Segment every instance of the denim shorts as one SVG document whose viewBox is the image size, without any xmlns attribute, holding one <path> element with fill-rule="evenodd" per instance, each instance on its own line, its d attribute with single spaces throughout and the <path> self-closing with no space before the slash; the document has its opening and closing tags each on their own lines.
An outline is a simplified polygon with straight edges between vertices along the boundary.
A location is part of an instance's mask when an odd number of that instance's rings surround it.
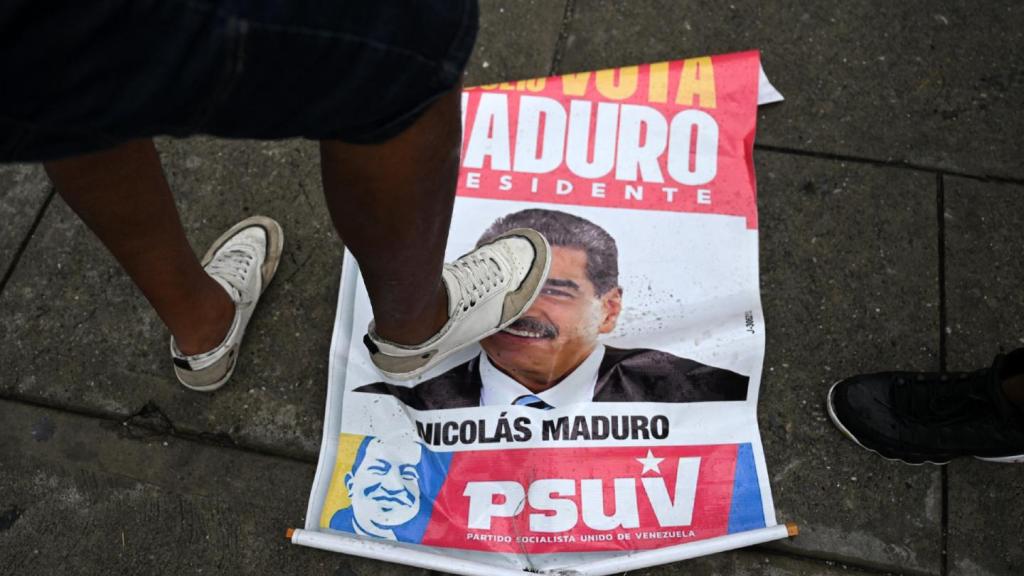
<svg viewBox="0 0 1024 576">
<path fill-rule="evenodd" d="M 104 149 L 132 139 L 161 135 L 184 136 L 203 134 L 233 138 L 275 139 L 297 137 L 338 140 L 358 144 L 380 143 L 403 131 L 436 99 L 457 85 L 470 55 L 479 24 L 477 0 L 46 0 L 5 0 L 0 3 L 0 133 L 0 161 L 42 161 Z"/>
</svg>

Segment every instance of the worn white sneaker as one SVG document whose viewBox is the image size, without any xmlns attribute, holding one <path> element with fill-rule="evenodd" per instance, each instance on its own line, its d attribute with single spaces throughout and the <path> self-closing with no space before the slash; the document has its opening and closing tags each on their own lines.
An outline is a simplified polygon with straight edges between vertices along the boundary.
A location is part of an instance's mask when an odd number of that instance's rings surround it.
<svg viewBox="0 0 1024 576">
<path fill-rule="evenodd" d="M 448 291 L 449 320 L 436 335 L 420 345 L 407 346 L 387 341 L 376 335 L 372 321 L 364 340 L 373 362 L 383 374 L 393 379 L 406 380 L 418 376 L 452 353 L 476 342 L 508 326 L 529 309 L 546 281 L 550 266 L 550 247 L 544 236 L 532 229 L 514 229 L 443 266 L 442 277 Z"/>
<path fill-rule="evenodd" d="M 235 304 L 234 320 L 224 340 L 214 349 L 200 354 L 188 356 L 181 353 L 172 336 L 170 347 L 175 372 L 182 385 L 193 390 L 208 392 L 221 388 L 232 375 L 244 333 L 259 298 L 276 272 L 283 245 L 283 231 L 277 222 L 267 217 L 253 216 L 238 223 L 218 238 L 205 254 L 202 263 L 207 273 L 224 288 Z"/>
</svg>

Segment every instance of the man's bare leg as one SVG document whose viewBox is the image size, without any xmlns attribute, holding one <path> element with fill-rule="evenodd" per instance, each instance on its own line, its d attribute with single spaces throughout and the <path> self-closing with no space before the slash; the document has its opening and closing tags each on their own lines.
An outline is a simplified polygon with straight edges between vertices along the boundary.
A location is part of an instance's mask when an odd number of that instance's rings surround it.
<svg viewBox="0 0 1024 576">
<path fill-rule="evenodd" d="M 461 87 L 457 87 L 433 104 L 411 127 L 387 142 L 375 145 L 354 145 L 333 141 L 320 142 L 323 182 L 327 204 L 337 232 L 358 261 L 371 301 L 377 334 L 384 339 L 401 344 L 419 344 L 438 332 L 448 319 L 447 294 L 441 276 L 455 193 L 461 141 L 460 101 Z"/>
<path fill-rule="evenodd" d="M 460 89 L 456 89 L 433 104 L 407 131 L 380 145 L 359 146 L 335 142 L 321 143 L 325 196 L 338 233 L 358 259 L 373 302 L 378 335 L 399 343 L 419 343 L 437 332 L 447 319 L 447 296 L 440 274 L 452 211 L 458 166 L 460 135 Z M 173 335 L 182 353 L 193 354 L 209 350 L 221 342 L 233 318 L 233 305 L 224 290 L 203 271 L 186 238 L 152 140 L 130 142 L 104 151 L 46 163 L 46 169 L 61 196 L 104 244 L 144 294 Z"/>
<path fill-rule="evenodd" d="M 136 140 L 105 151 L 45 163 L 45 168 L 62 198 L 99 238 L 143 293 L 173 335 L 180 350 L 186 354 L 197 354 L 214 348 L 225 338 L 234 316 L 234 304 L 221 286 L 205 273 L 187 241 L 172 195 L 163 173 L 158 154 L 151 140 Z"/>
</svg>

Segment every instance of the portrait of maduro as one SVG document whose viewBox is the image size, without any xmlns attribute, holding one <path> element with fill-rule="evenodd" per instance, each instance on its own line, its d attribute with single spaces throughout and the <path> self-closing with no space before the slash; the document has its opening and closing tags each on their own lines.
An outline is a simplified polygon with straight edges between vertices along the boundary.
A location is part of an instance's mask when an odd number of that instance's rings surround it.
<svg viewBox="0 0 1024 576">
<path fill-rule="evenodd" d="M 482 244 L 513 228 L 532 228 L 546 236 L 552 248 L 550 273 L 539 297 L 523 316 L 501 331 L 481 341 L 481 353 L 469 361 L 411 387 L 380 382 L 357 387 L 354 392 L 390 395 L 418 411 L 484 406 L 521 405 L 545 410 L 582 402 L 662 402 L 671 403 L 745 400 L 750 377 L 659 350 L 643 348 L 618 348 L 603 344 L 598 337 L 613 332 L 623 308 L 623 291 L 619 281 L 618 249 L 615 240 L 606 230 L 587 219 L 558 210 L 532 208 L 501 216 L 484 231 L 476 245 Z"/>
<path fill-rule="evenodd" d="M 445 479 L 452 454 L 430 452 L 422 443 L 406 440 L 393 440 L 370 436 L 343 435 L 339 453 L 350 454 L 351 467 L 344 466 L 345 456 L 340 456 L 331 486 L 333 501 L 341 504 L 330 516 L 327 528 L 375 538 L 419 543 L 431 517 L 432 503 Z"/>
</svg>

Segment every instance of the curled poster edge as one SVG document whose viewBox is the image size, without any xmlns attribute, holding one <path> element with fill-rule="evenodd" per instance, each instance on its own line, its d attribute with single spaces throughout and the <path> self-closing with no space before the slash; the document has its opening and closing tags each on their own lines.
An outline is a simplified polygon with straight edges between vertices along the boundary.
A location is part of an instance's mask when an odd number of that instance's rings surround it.
<svg viewBox="0 0 1024 576">
<path fill-rule="evenodd" d="M 763 66 L 759 66 L 758 97 L 757 103 L 759 106 L 783 101 L 784 97 L 770 82 L 764 70 Z"/>
</svg>

